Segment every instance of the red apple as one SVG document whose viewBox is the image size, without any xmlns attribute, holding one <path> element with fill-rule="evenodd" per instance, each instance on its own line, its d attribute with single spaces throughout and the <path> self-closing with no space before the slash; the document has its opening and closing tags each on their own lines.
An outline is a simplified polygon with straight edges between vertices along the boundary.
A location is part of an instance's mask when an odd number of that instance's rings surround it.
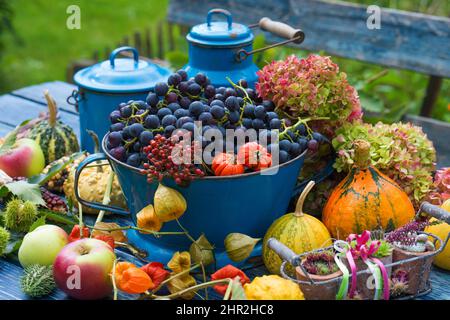
<svg viewBox="0 0 450 320">
<path fill-rule="evenodd" d="M 84 238 L 69 244 L 62 249 L 56 258 L 53 268 L 53 273 L 57 286 L 68 295 L 73 298 L 83 300 L 91 300 L 104 298 L 110 294 L 112 290 L 111 274 L 114 262 L 116 257 L 112 248 L 105 242 L 100 240 L 89 238 Z"/>
<path fill-rule="evenodd" d="M 11 177 L 29 177 L 40 173 L 44 169 L 45 163 L 44 155 L 38 143 L 31 139 L 21 139 L 16 141 L 10 150 L 0 155 L 0 168 Z"/>
</svg>

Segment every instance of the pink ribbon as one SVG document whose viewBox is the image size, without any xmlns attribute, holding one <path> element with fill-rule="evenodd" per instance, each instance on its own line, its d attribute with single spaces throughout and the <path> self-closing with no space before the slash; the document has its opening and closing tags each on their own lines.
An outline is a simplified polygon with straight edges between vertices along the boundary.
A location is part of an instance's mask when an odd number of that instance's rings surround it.
<svg viewBox="0 0 450 320">
<path fill-rule="evenodd" d="M 368 260 L 373 262 L 377 264 L 381 271 L 383 279 L 383 296 L 385 300 L 389 299 L 389 282 L 387 271 L 385 267 L 382 262 L 378 259 L 372 257 L 373 254 L 376 253 L 380 245 L 380 241 L 372 241 L 368 247 L 367 243 L 370 239 L 370 231 L 365 230 L 361 235 L 351 234 L 348 236 L 347 241 L 350 245 L 350 250 L 346 254 L 347 259 L 350 266 L 352 275 L 351 286 L 349 292 L 350 299 L 354 297 L 356 290 L 357 283 L 356 279 L 357 275 L 357 269 L 355 261 L 359 257 L 365 262 Z M 355 241 L 355 245 L 356 246 L 352 247 L 352 242 Z"/>
</svg>

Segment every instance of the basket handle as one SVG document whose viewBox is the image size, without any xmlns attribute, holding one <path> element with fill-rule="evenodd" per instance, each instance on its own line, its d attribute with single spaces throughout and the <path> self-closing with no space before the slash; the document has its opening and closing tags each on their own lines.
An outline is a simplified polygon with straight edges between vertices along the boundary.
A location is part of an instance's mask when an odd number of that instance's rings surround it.
<svg viewBox="0 0 450 320">
<path fill-rule="evenodd" d="M 274 238 L 269 238 L 267 242 L 267 244 L 268 248 L 272 249 L 283 261 L 287 261 L 293 265 L 293 261 L 296 255 L 292 250 L 276 239 Z"/>
<path fill-rule="evenodd" d="M 449 224 L 450 224 L 450 212 L 449 212 L 438 206 L 437 206 L 425 201 L 421 205 L 419 209 L 419 214 L 424 213 L 439 220 L 443 221 Z"/>
</svg>

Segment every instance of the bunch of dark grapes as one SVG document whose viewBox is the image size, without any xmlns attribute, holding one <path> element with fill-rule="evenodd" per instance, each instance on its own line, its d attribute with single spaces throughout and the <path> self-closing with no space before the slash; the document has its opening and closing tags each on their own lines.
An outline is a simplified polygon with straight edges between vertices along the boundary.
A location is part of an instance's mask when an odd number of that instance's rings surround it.
<svg viewBox="0 0 450 320">
<path fill-rule="evenodd" d="M 177 161 L 172 157 L 177 156 L 181 157 L 183 155 L 176 151 L 177 144 L 182 144 L 181 134 L 176 134 L 169 138 L 168 138 L 158 133 L 149 144 L 143 148 L 143 152 L 147 155 L 148 162 L 144 163 L 143 166 L 142 172 L 146 174 L 148 182 L 150 183 L 156 180 L 160 181 L 165 177 L 171 177 L 179 185 L 186 185 L 197 176 L 204 176 L 205 172 L 193 163 L 194 157 L 195 141 L 189 141 L 189 146 L 177 149 L 189 152 L 190 159 L 192 159 L 190 163 L 184 163 L 180 161 Z"/>
<path fill-rule="evenodd" d="M 227 129 L 239 130 L 243 133 L 250 129 L 254 129 L 258 132 L 267 135 L 268 146 L 269 152 L 278 152 L 274 146 L 275 141 L 271 141 L 271 130 L 280 130 L 281 134 L 279 142 L 279 154 L 280 164 L 296 157 L 308 149 L 315 151 L 322 140 L 321 134 L 311 132 L 304 123 L 297 123 L 292 126 L 289 119 L 280 119 L 275 110 L 275 106 L 272 101 L 261 100 L 253 89 L 248 87 L 246 80 L 240 80 L 231 87 L 214 87 L 206 75 L 199 73 L 190 79 L 184 70 L 180 70 L 175 73 L 171 74 L 166 82 L 157 83 L 154 89 L 148 95 L 145 101 L 130 101 L 120 104 L 117 110 L 113 111 L 110 115 L 111 124 L 107 144 L 108 151 L 113 157 L 134 167 L 144 168 L 144 163 L 148 162 L 148 158 L 143 149 L 158 135 L 168 138 L 178 129 L 183 129 L 193 133 L 191 137 L 200 142 L 205 149 L 212 141 L 207 141 L 201 134 L 210 129 L 219 130 L 224 136 Z M 202 125 L 202 130 L 199 137 L 194 137 L 195 129 L 194 121 L 200 121 Z M 223 149 L 226 150 L 226 140 L 223 136 L 222 142 Z"/>
</svg>

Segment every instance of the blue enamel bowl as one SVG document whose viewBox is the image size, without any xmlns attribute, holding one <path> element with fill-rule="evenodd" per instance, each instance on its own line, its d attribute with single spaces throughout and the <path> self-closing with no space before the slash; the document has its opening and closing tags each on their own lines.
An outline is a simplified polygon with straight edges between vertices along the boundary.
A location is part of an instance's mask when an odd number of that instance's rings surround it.
<svg viewBox="0 0 450 320">
<path fill-rule="evenodd" d="M 224 250 L 224 239 L 230 233 L 236 232 L 245 234 L 255 238 L 263 238 L 266 231 L 275 219 L 286 213 L 291 197 L 299 192 L 308 181 L 304 181 L 301 185 L 297 185 L 297 178 L 304 162 L 306 151 L 296 158 L 276 167 L 266 169 L 266 173 L 272 170 L 275 174 L 267 175 L 256 172 L 224 177 L 214 176 L 207 176 L 193 180 L 188 187 L 181 187 L 175 184 L 172 179 L 163 179 L 163 184 L 179 191 L 187 201 L 187 209 L 179 221 L 195 239 L 203 233 L 214 246 L 217 265 L 218 267 L 231 263 Z M 136 214 L 143 208 L 152 203 L 158 183 L 148 183 L 145 175 L 138 169 L 117 160 L 109 155 L 105 146 L 107 135 L 105 135 L 102 144 L 103 153 L 92 154 L 83 161 L 77 168 L 75 180 L 75 190 L 77 190 L 78 177 L 84 167 L 95 161 L 107 159 L 111 165 L 119 180 L 129 211 L 123 209 L 85 201 L 76 193 L 77 200 L 86 206 L 123 215 L 130 215 L 132 222 L 136 225 Z M 175 251 L 188 250 L 191 243 L 185 235 L 167 235 L 156 238 L 152 235 L 146 235 L 133 230 L 128 232 L 129 242 L 148 252 L 148 260 L 166 263 Z M 329 175 L 332 170 L 332 163 L 312 178 L 316 181 L 320 180 Z M 175 220 L 164 224 L 162 231 L 181 231 Z M 261 244 L 255 248 L 252 256 L 261 255 Z"/>
</svg>

